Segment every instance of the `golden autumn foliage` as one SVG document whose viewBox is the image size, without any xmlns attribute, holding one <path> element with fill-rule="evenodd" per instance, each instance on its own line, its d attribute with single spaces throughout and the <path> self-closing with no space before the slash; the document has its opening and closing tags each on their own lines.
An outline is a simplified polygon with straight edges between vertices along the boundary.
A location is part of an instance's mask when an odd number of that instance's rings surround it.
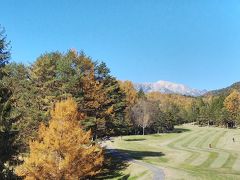
<svg viewBox="0 0 240 180">
<path fill-rule="evenodd" d="M 83 109 L 86 113 L 90 114 L 94 113 L 97 116 L 104 116 L 105 111 L 95 111 L 101 109 L 101 105 L 102 107 L 104 103 L 108 103 L 105 101 L 108 101 L 107 98 L 106 92 L 103 91 L 103 84 L 95 80 L 94 75 L 94 69 L 92 69 L 88 76 L 83 77 L 82 92 L 83 90 L 84 95 L 82 101 L 84 103 L 80 104 L 80 109 Z M 99 114 L 96 113 L 98 112 Z"/>
<path fill-rule="evenodd" d="M 237 117 L 240 111 L 240 93 L 238 91 L 234 90 L 229 96 L 227 96 L 224 102 L 224 107 L 231 113 L 234 118 L 238 118 Z"/>
<path fill-rule="evenodd" d="M 194 98 L 192 97 L 184 96 L 176 94 L 163 94 L 159 92 L 152 92 L 146 95 L 149 100 L 158 101 L 160 102 L 160 107 L 164 110 L 169 104 L 173 104 L 185 109 L 187 109 L 191 108 L 192 102 L 193 104 Z"/>
<path fill-rule="evenodd" d="M 125 119 L 126 123 L 129 127 L 133 126 L 133 122 L 131 122 L 131 110 L 132 108 L 137 102 L 138 97 L 136 89 L 134 87 L 133 83 L 130 81 L 119 81 L 120 86 L 121 90 L 125 93 L 126 96 L 125 99 L 127 106 L 125 109 Z"/>
<path fill-rule="evenodd" d="M 33 180 L 37 179 L 42 180 L 60 179 L 69 180 L 73 180 L 80 179 L 95 175 L 100 172 L 103 160 L 102 148 L 97 145 L 94 145 L 91 140 L 91 131 L 85 132 L 79 124 L 79 120 L 83 119 L 83 115 L 79 114 L 77 110 L 77 105 L 73 99 L 70 98 L 64 101 L 56 103 L 55 108 L 51 112 L 51 119 L 48 127 L 42 124 L 39 129 L 39 134 L 36 140 L 30 143 L 30 152 L 29 156 L 25 158 L 24 163 L 16 168 L 16 174 L 23 177 L 27 180 Z"/>
<path fill-rule="evenodd" d="M 128 105 L 129 106 L 133 106 L 137 101 L 137 92 L 134 87 L 133 83 L 130 81 L 119 81 L 120 87 L 126 95 L 126 101 Z"/>
</svg>

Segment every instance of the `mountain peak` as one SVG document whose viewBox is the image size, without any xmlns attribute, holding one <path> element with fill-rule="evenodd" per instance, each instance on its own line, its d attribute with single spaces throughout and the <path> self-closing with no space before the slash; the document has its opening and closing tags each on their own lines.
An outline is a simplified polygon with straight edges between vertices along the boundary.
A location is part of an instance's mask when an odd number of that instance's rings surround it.
<svg viewBox="0 0 240 180">
<path fill-rule="evenodd" d="M 206 93 L 208 91 L 204 90 L 199 90 L 192 88 L 189 87 L 183 84 L 180 84 L 167 81 L 159 80 L 159 81 L 151 83 L 135 83 L 134 85 L 137 90 L 141 89 L 142 88 L 144 92 L 148 93 L 151 92 L 159 92 L 167 94 L 177 94 L 193 96 L 200 96 Z"/>
</svg>

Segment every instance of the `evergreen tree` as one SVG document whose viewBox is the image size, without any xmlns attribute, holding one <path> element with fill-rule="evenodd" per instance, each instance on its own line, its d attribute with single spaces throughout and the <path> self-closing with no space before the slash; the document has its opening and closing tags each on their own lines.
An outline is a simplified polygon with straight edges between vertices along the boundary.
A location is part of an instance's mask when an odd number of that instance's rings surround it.
<svg viewBox="0 0 240 180">
<path fill-rule="evenodd" d="M 9 44 L 6 40 L 5 30 L 0 26 L 0 179 L 13 178 L 12 173 L 9 168 L 13 160 L 14 156 L 16 152 L 14 151 L 17 149 L 14 143 L 16 132 L 13 127 L 14 122 L 16 121 L 17 117 L 12 111 L 12 98 L 11 100 L 12 93 L 8 86 L 3 82 L 3 78 L 7 75 L 4 71 L 5 64 L 6 65 L 9 61 L 10 57 Z"/>
<path fill-rule="evenodd" d="M 0 98 L 1 96 L 0 105 L 0 111 L 1 109 L 0 116 L 0 179 L 5 179 L 10 178 L 10 179 L 14 177 L 11 166 L 12 166 L 15 161 L 15 156 L 18 152 L 18 144 L 16 143 L 17 135 L 18 132 L 14 124 L 19 118 L 18 114 L 14 111 L 13 110 L 12 104 L 13 102 L 11 98 L 11 92 L 9 92 L 8 89 L 5 89 L 5 92 L 2 88 L 1 91 Z"/>
<path fill-rule="evenodd" d="M 29 69 L 22 64 L 10 63 L 4 67 L 4 71 L 6 74 L 2 80 L 2 81 L 8 88 L 11 93 L 11 114 L 15 114 L 18 119 L 14 124 L 18 131 L 17 140 L 16 138 L 17 143 L 21 145 L 20 151 L 26 151 L 28 141 L 35 136 L 40 122 L 39 119 L 43 119 L 44 115 L 39 109 L 38 103 L 39 99 L 38 94 L 36 88 L 32 82 L 29 77 Z"/>
<path fill-rule="evenodd" d="M 143 89 L 141 88 L 140 88 L 137 94 L 139 99 L 146 99 L 146 96 Z"/>
<path fill-rule="evenodd" d="M 9 61 L 10 57 L 10 52 L 9 47 L 10 43 L 8 42 L 7 42 L 5 33 L 5 29 L 0 25 L 0 78 L 1 80 L 4 74 L 4 71 L 3 73 L 2 69 Z"/>
<path fill-rule="evenodd" d="M 126 101 L 126 95 L 123 91 L 120 86 L 120 83 L 113 77 L 109 74 L 110 70 L 107 68 L 105 63 L 99 63 L 101 64 L 95 66 L 95 77 L 97 81 L 101 84 L 104 89 L 102 89 L 104 94 L 106 95 L 107 100 L 102 103 L 102 108 L 101 108 L 105 113 L 104 112 L 104 117 L 99 117 L 97 118 L 101 119 L 98 131 L 100 130 L 100 133 L 104 131 L 106 132 L 102 134 L 110 134 L 108 135 L 116 134 L 120 135 L 125 128 L 124 119 L 125 115 Z"/>
</svg>

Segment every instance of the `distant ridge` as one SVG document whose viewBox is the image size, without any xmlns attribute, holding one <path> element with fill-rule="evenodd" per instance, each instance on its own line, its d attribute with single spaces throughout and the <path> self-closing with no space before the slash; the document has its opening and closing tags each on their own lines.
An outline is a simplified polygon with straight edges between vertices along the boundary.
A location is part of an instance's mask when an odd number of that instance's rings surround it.
<svg viewBox="0 0 240 180">
<path fill-rule="evenodd" d="M 232 90 L 235 90 L 240 91 L 240 82 L 235 82 L 237 83 L 234 83 L 231 85 L 225 88 L 220 89 L 216 90 L 210 91 L 203 95 L 209 96 L 208 95 L 218 96 L 221 95 L 226 96 L 230 94 Z"/>
<path fill-rule="evenodd" d="M 208 90 L 199 90 L 192 88 L 189 87 L 185 85 L 171 82 L 167 81 L 159 80 L 161 81 L 159 81 L 152 83 L 134 83 L 135 88 L 138 90 L 143 89 L 143 91 L 147 93 L 152 92 L 160 92 L 166 94 L 176 94 L 192 96 L 200 96 L 208 92 L 206 91 Z"/>
</svg>

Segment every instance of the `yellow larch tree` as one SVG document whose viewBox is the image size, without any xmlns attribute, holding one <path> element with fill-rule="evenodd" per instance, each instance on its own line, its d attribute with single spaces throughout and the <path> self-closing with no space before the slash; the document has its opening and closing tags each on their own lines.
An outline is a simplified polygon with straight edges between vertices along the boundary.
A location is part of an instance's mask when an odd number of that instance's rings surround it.
<svg viewBox="0 0 240 180">
<path fill-rule="evenodd" d="M 133 106 L 137 103 L 138 97 L 136 89 L 134 87 L 133 83 L 130 81 L 119 81 L 120 86 L 121 90 L 125 93 L 126 97 L 125 96 L 126 105 L 127 105 L 125 109 L 125 118 L 126 124 L 129 128 L 133 127 L 133 123 L 131 119 L 131 110 Z"/>
<path fill-rule="evenodd" d="M 227 96 L 224 102 L 224 107 L 229 111 L 231 115 L 234 120 L 238 120 L 239 119 L 240 111 L 240 93 L 236 90 L 235 90 L 228 96 Z"/>
<path fill-rule="evenodd" d="M 30 142 L 30 154 L 24 159 L 24 163 L 16 168 L 16 174 L 23 177 L 27 180 L 37 180 L 35 179 L 44 180 L 46 179 L 51 180 L 75 180 L 93 176 L 99 173 L 103 162 L 103 153 L 102 148 L 91 141 L 91 131 L 85 132 L 79 124 L 79 121 L 85 117 L 78 112 L 76 102 L 72 98 L 68 98 L 67 100 L 56 103 L 54 108 L 51 112 L 51 119 L 49 122 L 49 126 L 41 125 L 39 129 L 39 135 L 35 141 Z"/>
<path fill-rule="evenodd" d="M 128 106 L 132 106 L 136 104 L 135 103 L 137 102 L 137 92 L 134 87 L 133 83 L 130 81 L 119 81 L 120 87 L 126 95 L 126 101 L 128 105 Z"/>
</svg>

